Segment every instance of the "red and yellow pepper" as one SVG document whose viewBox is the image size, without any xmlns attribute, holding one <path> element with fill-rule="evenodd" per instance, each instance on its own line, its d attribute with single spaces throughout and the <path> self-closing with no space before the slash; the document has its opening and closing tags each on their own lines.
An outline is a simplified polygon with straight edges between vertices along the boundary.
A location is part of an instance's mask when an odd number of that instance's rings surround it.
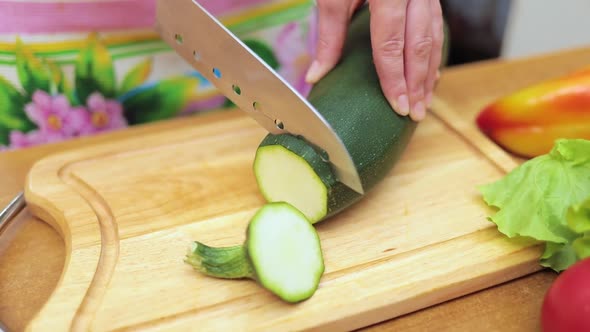
<svg viewBox="0 0 590 332">
<path fill-rule="evenodd" d="M 544 81 L 520 90 L 499 99 L 484 108 L 477 117 L 476 122 L 480 130 L 503 148 L 521 157 L 532 158 L 549 152 L 558 138 L 573 138 L 590 139 L 590 66 L 560 77 Z"/>
</svg>

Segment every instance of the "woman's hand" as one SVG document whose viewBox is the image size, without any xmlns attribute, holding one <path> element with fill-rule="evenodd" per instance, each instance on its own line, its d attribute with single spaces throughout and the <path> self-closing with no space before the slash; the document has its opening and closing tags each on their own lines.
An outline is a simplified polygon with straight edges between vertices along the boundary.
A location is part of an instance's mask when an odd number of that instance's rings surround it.
<svg viewBox="0 0 590 332">
<path fill-rule="evenodd" d="M 438 78 L 438 68 L 441 61 L 443 38 L 443 21 L 440 0 L 368 0 L 371 13 L 370 27 L 374 61 L 384 95 L 398 114 L 410 116 L 415 121 L 422 120 L 426 114 L 426 108 L 430 104 L 435 83 Z M 365 1 L 355 0 L 317 0 L 319 15 L 319 38 L 316 58 L 307 74 L 306 80 L 310 83 L 315 83 L 336 65 L 340 58 L 349 22 L 353 13 Z"/>
</svg>

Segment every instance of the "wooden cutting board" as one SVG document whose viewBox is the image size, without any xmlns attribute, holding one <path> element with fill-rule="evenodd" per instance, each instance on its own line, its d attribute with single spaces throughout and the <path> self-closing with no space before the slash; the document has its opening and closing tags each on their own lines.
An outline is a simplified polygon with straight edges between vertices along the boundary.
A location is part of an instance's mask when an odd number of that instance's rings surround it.
<svg viewBox="0 0 590 332">
<path fill-rule="evenodd" d="M 206 331 L 235 330 L 350 330 L 395 317 L 527 274 L 538 269 L 539 248 L 527 243 L 506 240 L 486 218 L 492 211 L 484 205 L 476 186 L 498 179 L 517 164 L 507 155 L 480 135 L 471 122 L 465 121 L 441 101 L 436 99 L 433 115 L 420 124 L 402 159 L 386 179 L 362 201 L 344 212 L 317 226 L 324 250 L 326 269 L 319 289 L 310 300 L 296 305 L 286 304 L 249 280 L 219 280 L 200 275 L 182 261 L 191 241 L 198 240 L 211 245 L 241 244 L 248 220 L 264 202 L 257 188 L 252 170 L 255 149 L 265 133 L 255 122 L 238 111 L 205 114 L 193 126 L 61 153 L 39 161 L 30 171 L 25 189 L 28 202 L 34 214 L 54 226 L 64 237 L 68 254 L 62 276 L 53 294 L 28 327 L 36 331 L 93 330 L 191 330 Z"/>
</svg>

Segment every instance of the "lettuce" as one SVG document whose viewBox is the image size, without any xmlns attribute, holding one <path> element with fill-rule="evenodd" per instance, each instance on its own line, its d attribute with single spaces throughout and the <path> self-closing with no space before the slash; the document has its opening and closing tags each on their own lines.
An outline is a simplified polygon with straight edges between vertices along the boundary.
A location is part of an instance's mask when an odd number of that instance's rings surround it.
<svg viewBox="0 0 590 332">
<path fill-rule="evenodd" d="M 496 224 L 500 232 L 509 237 L 529 237 L 546 243 L 545 251 L 541 257 L 541 265 L 560 271 L 564 270 L 580 259 L 590 256 L 590 141 L 582 139 L 558 139 L 549 153 L 527 161 L 499 180 L 479 187 L 485 203 L 499 210 L 487 219 Z"/>
<path fill-rule="evenodd" d="M 573 206 L 568 212 L 567 218 L 568 224 L 579 236 L 572 242 L 572 247 L 579 259 L 590 257 L 590 198 L 581 204 Z"/>
</svg>

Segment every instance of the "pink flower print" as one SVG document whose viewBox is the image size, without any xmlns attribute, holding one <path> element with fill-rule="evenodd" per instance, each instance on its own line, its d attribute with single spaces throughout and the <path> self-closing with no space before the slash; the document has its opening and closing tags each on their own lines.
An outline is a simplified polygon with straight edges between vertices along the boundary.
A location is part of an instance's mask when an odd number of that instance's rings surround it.
<svg viewBox="0 0 590 332">
<path fill-rule="evenodd" d="M 5 150 L 13 150 L 30 147 L 46 143 L 58 142 L 66 138 L 60 133 L 47 132 L 43 132 L 40 130 L 36 130 L 25 133 L 19 131 L 13 130 L 9 136 L 9 146 L 0 149 L 0 151 Z"/>
<path fill-rule="evenodd" d="M 72 137 L 78 134 L 85 122 L 87 115 L 83 108 L 72 108 L 67 98 L 63 95 L 52 96 L 43 91 L 37 90 L 32 97 L 32 102 L 25 106 L 25 111 L 27 115 L 39 128 L 42 133 L 52 140 L 54 140 L 58 137 L 65 138 Z"/>
<path fill-rule="evenodd" d="M 13 149 L 24 148 L 32 146 L 39 144 L 42 140 L 42 135 L 40 135 L 40 131 L 34 131 L 29 133 L 25 133 L 18 131 L 12 131 L 10 134 L 10 148 Z"/>
<path fill-rule="evenodd" d="M 127 122 L 123 115 L 123 109 L 121 104 L 115 100 L 106 99 L 99 93 L 95 92 L 90 95 L 87 101 L 88 119 L 82 131 L 84 133 L 89 133 L 87 134 L 102 132 L 127 127 Z"/>
<path fill-rule="evenodd" d="M 276 54 L 281 66 L 278 71 L 281 76 L 287 81 L 299 92 L 306 97 L 312 86 L 305 81 L 305 75 L 313 59 L 315 48 L 316 34 L 317 30 L 314 12 L 309 19 L 309 25 L 307 34 L 305 34 L 301 23 L 293 22 L 285 25 L 279 33 L 276 42 Z"/>
<path fill-rule="evenodd" d="M 30 132 L 25 133 L 18 131 L 12 131 L 10 134 L 10 148 L 16 149 L 20 148 L 24 148 L 37 145 L 39 144 L 56 142 L 62 140 L 64 137 L 58 133 L 54 133 L 48 132 L 45 133 L 39 130 L 35 130 Z"/>
</svg>

